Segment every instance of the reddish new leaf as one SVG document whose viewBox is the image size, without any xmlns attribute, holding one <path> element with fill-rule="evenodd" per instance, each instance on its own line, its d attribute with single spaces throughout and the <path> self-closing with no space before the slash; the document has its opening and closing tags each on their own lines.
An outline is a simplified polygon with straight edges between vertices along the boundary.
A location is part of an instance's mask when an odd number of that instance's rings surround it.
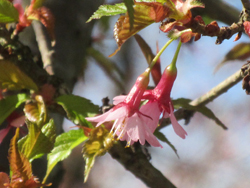
<svg viewBox="0 0 250 188">
<path fill-rule="evenodd" d="M 39 183 L 39 182 L 35 176 L 33 176 L 32 171 L 31 165 L 29 161 L 23 154 L 19 152 L 17 143 L 19 136 L 19 127 L 18 129 L 17 127 L 15 136 L 12 139 L 10 144 L 9 155 L 9 161 L 12 172 L 11 182 L 7 185 L 7 187 L 20 188 L 37 188 L 43 186 L 47 186 L 49 185 L 44 185 Z"/>
<path fill-rule="evenodd" d="M 123 43 L 129 38 L 134 35 L 142 29 L 155 22 L 158 22 L 163 20 L 167 16 L 168 8 L 160 3 L 156 2 L 150 3 L 139 3 L 135 2 L 134 9 L 134 23 L 133 28 L 134 29 L 130 30 L 130 25 L 129 16 L 126 12 L 125 16 L 121 16 L 118 20 L 115 25 L 114 32 L 114 37 L 118 45 L 118 49 L 112 54 L 109 56 L 112 56 L 116 54 L 120 49 Z"/>
</svg>

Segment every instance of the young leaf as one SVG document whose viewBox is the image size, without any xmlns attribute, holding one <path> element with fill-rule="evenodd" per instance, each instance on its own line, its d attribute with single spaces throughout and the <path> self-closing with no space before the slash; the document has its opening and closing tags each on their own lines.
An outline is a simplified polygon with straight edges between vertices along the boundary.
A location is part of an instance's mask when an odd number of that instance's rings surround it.
<svg viewBox="0 0 250 188">
<path fill-rule="evenodd" d="M 35 101 L 31 101 L 31 102 L 25 105 L 24 110 L 26 116 L 29 121 L 34 123 L 38 125 L 38 127 L 39 127 L 43 126 L 46 121 L 47 116 L 46 107 L 43 100 L 43 97 L 39 95 L 38 94 L 35 98 Z"/>
<path fill-rule="evenodd" d="M 109 56 L 111 56 L 115 55 L 120 49 L 123 43 L 132 36 L 134 35 L 141 30 L 151 24 L 155 22 L 159 22 L 166 18 L 167 12 L 167 7 L 166 7 L 160 3 L 156 2 L 148 3 L 137 3 L 136 1 L 133 7 L 134 9 L 134 21 L 133 28 L 134 29 L 130 30 L 130 21 L 128 13 L 127 12 L 125 16 L 121 16 L 118 20 L 115 25 L 114 32 L 114 37 L 118 46 L 118 48 L 114 53 Z"/>
<path fill-rule="evenodd" d="M 17 22 L 19 19 L 19 14 L 17 10 L 13 5 L 12 3 L 7 0 L 0 0 L 0 23 L 6 23 Z"/>
<path fill-rule="evenodd" d="M 17 144 L 17 141 L 19 137 L 19 127 L 18 129 L 17 127 L 15 136 L 12 139 L 10 144 L 9 155 L 9 159 L 10 167 L 12 171 L 12 175 L 10 184 L 6 186 L 8 187 L 12 187 L 21 188 L 25 187 L 26 188 L 37 188 L 42 186 L 46 186 L 48 185 L 43 185 L 38 182 L 36 177 L 34 175 L 33 177 L 31 165 L 29 161 L 23 154 L 19 152 Z"/>
<path fill-rule="evenodd" d="M 217 65 L 214 71 L 214 73 L 218 71 L 220 67 L 221 68 L 227 61 L 238 60 L 244 60 L 250 57 L 250 43 L 240 43 L 238 44 L 231 49 L 226 55 L 223 61 Z"/>
<path fill-rule="evenodd" d="M 119 4 L 111 5 L 101 5 L 95 13 L 88 19 L 86 23 L 87 23 L 94 19 L 99 19 L 103 16 L 113 16 L 119 14 L 126 13 L 127 11 L 127 9 L 124 3 L 117 3 Z"/>
<path fill-rule="evenodd" d="M 95 159 L 97 156 L 104 155 L 113 145 L 113 137 L 109 132 L 108 130 L 101 126 L 97 127 L 91 131 L 89 136 L 89 140 L 84 143 L 83 150 L 83 156 L 85 160 L 85 167 L 84 178 L 84 182 L 86 182 L 91 169 L 93 167 L 95 160 Z"/>
<path fill-rule="evenodd" d="M 0 88 L 4 89 L 6 88 L 10 90 L 11 90 L 30 89 L 36 91 L 38 91 L 38 87 L 37 86 L 30 77 L 29 77 L 18 68 L 15 64 L 10 61 L 6 60 L 0 60 Z"/>
<path fill-rule="evenodd" d="M 176 148 L 175 148 L 173 144 L 172 146 L 172 144 L 165 136 L 165 135 L 158 130 L 157 129 L 154 133 L 155 136 L 160 140 L 166 143 L 170 146 L 177 156 L 179 158 Z"/>
<path fill-rule="evenodd" d="M 193 106 L 189 104 L 191 101 L 190 99 L 182 98 L 178 98 L 180 99 L 172 100 L 175 108 L 181 108 L 181 107 L 185 109 L 199 112 L 210 119 L 214 120 L 215 121 L 217 125 L 221 126 L 222 128 L 226 130 L 227 128 L 215 115 L 210 109 L 205 106 Z"/>
<path fill-rule="evenodd" d="M 27 123 L 29 132 L 28 135 L 23 138 L 19 141 L 18 145 L 20 149 L 25 156 L 25 157 L 31 161 L 37 158 L 39 158 L 46 153 L 49 153 L 53 148 L 55 140 L 56 135 L 54 122 L 52 118 L 51 120 L 40 129 L 35 123 L 29 122 Z"/>
<path fill-rule="evenodd" d="M 71 153 L 74 148 L 86 140 L 89 137 L 86 137 L 82 129 L 78 129 L 80 130 L 71 130 L 56 137 L 56 139 L 54 147 L 50 154 L 48 156 L 48 165 L 46 175 L 44 179 L 44 183 L 51 171 L 58 162 L 62 161 L 68 157 Z"/>
<path fill-rule="evenodd" d="M 92 127 L 92 124 L 85 120 L 85 117 L 90 116 L 94 115 L 92 114 L 97 114 L 99 110 L 99 107 L 90 102 L 89 100 L 79 96 L 71 95 L 62 95 L 55 100 L 58 104 L 62 106 L 67 113 L 67 117 L 75 124 L 77 125 L 81 125 L 89 127 Z"/>
<path fill-rule="evenodd" d="M 29 99 L 29 96 L 25 94 L 19 94 L 15 95 L 9 96 L 1 100 L 0 101 L 0 123 L 1 125 L 3 121 L 17 108 L 24 102 L 28 99 Z"/>
</svg>

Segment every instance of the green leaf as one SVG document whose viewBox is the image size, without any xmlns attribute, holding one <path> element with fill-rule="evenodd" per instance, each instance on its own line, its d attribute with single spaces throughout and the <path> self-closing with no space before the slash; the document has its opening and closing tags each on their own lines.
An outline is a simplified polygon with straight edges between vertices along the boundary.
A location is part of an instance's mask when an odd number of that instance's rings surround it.
<svg viewBox="0 0 250 188">
<path fill-rule="evenodd" d="M 215 115 L 210 109 L 205 106 L 193 106 L 189 104 L 191 101 L 190 99 L 182 98 L 178 98 L 180 99 L 172 100 L 175 108 L 177 109 L 182 107 L 183 108 L 185 109 L 199 112 L 210 119 L 214 120 L 215 121 L 217 125 L 221 126 L 222 128 L 226 130 L 227 128 Z"/>
<path fill-rule="evenodd" d="M 40 129 L 35 123 L 29 122 L 27 123 L 29 132 L 28 131 L 28 135 L 24 137 L 19 141 L 18 145 L 22 153 L 31 161 L 35 159 L 40 157 L 46 153 L 49 153 L 53 148 L 55 140 L 56 134 L 56 130 L 55 125 L 53 119 L 52 119 Z"/>
<path fill-rule="evenodd" d="M 87 23 L 94 19 L 99 19 L 103 16 L 113 16 L 119 14 L 126 13 L 127 11 L 127 9 L 124 3 L 117 3 L 119 4 L 111 5 L 101 5 L 95 13 L 88 19 L 86 23 Z"/>
<path fill-rule="evenodd" d="M 44 178 L 44 182 L 46 180 L 51 171 L 58 162 L 62 161 L 68 157 L 71 153 L 74 148 L 86 140 L 88 137 L 84 135 L 84 133 L 82 129 L 78 129 L 80 130 L 71 130 L 58 136 L 57 136 L 54 147 L 50 154 L 48 156 L 48 164 L 47 168 L 46 177 Z"/>
<path fill-rule="evenodd" d="M 90 116 L 92 116 L 98 113 L 99 109 L 100 108 L 96 105 L 95 105 L 89 100 L 85 98 L 79 96 L 73 95 L 62 95 L 55 100 L 59 105 L 60 105 L 63 107 L 67 114 L 67 116 L 74 124 L 79 125 L 80 125 L 92 128 L 94 126 L 86 120 L 85 121 L 85 117 Z"/>
<path fill-rule="evenodd" d="M 0 60 L 0 88 L 4 89 L 6 88 L 10 90 L 11 90 L 30 89 L 36 91 L 38 91 L 38 87 L 37 86 L 30 77 L 29 77 L 23 72 L 13 63 L 11 61 L 5 60 Z"/>
<path fill-rule="evenodd" d="M 9 96 L 1 100 L 0 101 L 0 123 L 1 125 L 3 121 L 17 108 L 24 102 L 29 99 L 29 96 L 25 94 L 19 94 L 15 95 Z"/>
<path fill-rule="evenodd" d="M 134 11 L 133 7 L 134 3 L 133 0 L 124 0 L 125 5 L 127 9 L 127 12 L 129 16 L 130 30 L 130 32 L 133 28 L 134 20 Z"/>
<path fill-rule="evenodd" d="M 175 148 L 173 144 L 172 146 L 172 144 L 165 136 L 165 135 L 158 130 L 157 129 L 154 133 L 155 136 L 160 140 L 166 143 L 170 146 L 177 156 L 179 158 L 176 148 Z"/>
<path fill-rule="evenodd" d="M 17 22 L 19 19 L 19 14 L 17 10 L 13 5 L 12 3 L 7 0 L 0 0 L 0 23 L 6 23 Z"/>
</svg>

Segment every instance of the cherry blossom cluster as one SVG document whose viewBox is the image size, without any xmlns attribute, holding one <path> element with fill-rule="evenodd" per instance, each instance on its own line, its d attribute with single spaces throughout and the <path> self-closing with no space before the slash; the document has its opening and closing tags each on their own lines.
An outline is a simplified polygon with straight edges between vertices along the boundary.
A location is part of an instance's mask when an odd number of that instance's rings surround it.
<svg viewBox="0 0 250 188">
<path fill-rule="evenodd" d="M 144 145 L 146 140 L 150 145 L 157 147 L 162 147 L 161 145 L 153 133 L 159 124 L 159 120 L 161 116 L 165 118 L 170 118 L 173 128 L 176 134 L 185 140 L 187 133 L 181 126 L 176 119 L 174 115 L 174 109 L 173 104 L 171 100 L 170 95 L 173 85 L 177 75 L 176 61 L 177 57 L 180 47 L 181 43 L 180 42 L 176 52 L 175 57 L 170 65 L 166 67 L 163 73 L 159 82 L 155 88 L 151 90 L 147 90 L 151 68 L 147 68 L 137 79 L 134 85 L 128 94 L 129 95 L 115 96 L 113 104 L 115 105 L 112 109 L 105 113 L 101 115 L 95 117 L 91 117 L 85 118 L 91 122 L 97 122 L 97 127 L 106 122 L 113 122 L 113 127 L 112 125 L 111 132 L 114 137 L 122 141 L 127 140 L 127 146 L 131 145 L 135 142 L 139 141 L 141 145 Z M 142 106 L 142 101 L 144 101 Z"/>
</svg>

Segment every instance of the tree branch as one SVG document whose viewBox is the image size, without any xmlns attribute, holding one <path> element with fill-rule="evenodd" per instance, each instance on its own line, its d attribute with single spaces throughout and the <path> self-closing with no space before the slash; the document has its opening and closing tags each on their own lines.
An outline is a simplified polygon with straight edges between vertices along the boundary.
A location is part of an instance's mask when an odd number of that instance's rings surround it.
<svg viewBox="0 0 250 188">
<path fill-rule="evenodd" d="M 119 162 L 128 170 L 132 173 L 138 178 L 142 180 L 148 187 L 153 188 L 176 188 L 166 177 L 149 162 L 149 160 L 142 150 L 141 147 L 136 148 L 135 152 L 131 148 L 125 148 L 125 144 L 121 142 L 117 142 L 109 151 L 110 155 Z"/>
<path fill-rule="evenodd" d="M 38 44 L 39 50 L 41 54 L 42 60 L 44 67 L 44 68 L 50 75 L 54 75 L 54 72 L 52 68 L 52 59 L 53 55 L 55 52 L 52 48 L 52 47 L 49 41 L 47 40 L 46 35 L 44 31 L 43 27 L 41 23 L 37 21 L 33 21 L 32 24 L 34 31 L 34 32 L 36 36 L 36 40 Z"/>
</svg>

